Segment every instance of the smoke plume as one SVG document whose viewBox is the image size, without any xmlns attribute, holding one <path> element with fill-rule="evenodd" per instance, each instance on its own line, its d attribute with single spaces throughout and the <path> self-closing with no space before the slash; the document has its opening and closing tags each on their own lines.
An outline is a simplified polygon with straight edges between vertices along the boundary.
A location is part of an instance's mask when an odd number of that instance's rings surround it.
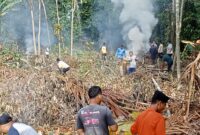
<svg viewBox="0 0 200 135">
<path fill-rule="evenodd" d="M 157 23 L 158 22 L 154 15 L 154 9 L 152 0 L 111 0 L 114 4 L 117 9 L 121 8 L 121 12 L 119 16 L 119 19 L 120 23 L 122 26 L 121 34 L 123 35 L 123 39 L 126 43 L 129 50 L 131 50 L 136 53 L 140 52 L 139 51 L 148 49 L 149 47 L 148 43 L 152 33 L 154 27 Z"/>
<path fill-rule="evenodd" d="M 123 40 L 126 42 L 128 49 L 133 51 L 133 52 L 137 53 L 141 50 L 145 50 L 148 49 L 149 45 L 148 45 L 150 37 L 151 37 L 152 31 L 154 27 L 157 23 L 157 20 L 154 15 L 153 9 L 153 5 L 152 0 L 112 0 L 116 8 L 122 7 L 121 12 L 119 17 L 120 23 L 123 27 L 121 32 L 123 36 Z"/>
</svg>

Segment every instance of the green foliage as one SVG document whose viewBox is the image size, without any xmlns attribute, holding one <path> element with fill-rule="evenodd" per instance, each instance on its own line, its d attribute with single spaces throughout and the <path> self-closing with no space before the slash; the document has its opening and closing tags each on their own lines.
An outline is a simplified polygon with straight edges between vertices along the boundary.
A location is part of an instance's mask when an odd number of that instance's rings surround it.
<svg viewBox="0 0 200 135">
<path fill-rule="evenodd" d="M 8 12 L 12 7 L 21 2 L 23 1 L 21 0 L 0 0 L 0 16 L 3 16 L 8 13 Z"/>
<path fill-rule="evenodd" d="M 181 38 L 187 40 L 195 40 L 199 38 L 200 32 L 200 14 L 199 16 L 200 10 L 200 1 L 196 1 L 196 2 L 192 0 L 187 0 L 185 3 L 183 16 L 182 29 Z"/>
<path fill-rule="evenodd" d="M 0 52 L 0 59 L 1 63 L 9 63 L 8 65 L 12 67 L 16 67 L 19 66 L 19 63 L 22 56 L 21 53 L 16 51 L 16 46 L 12 46 L 12 47 L 7 46 L 3 48 Z"/>
</svg>

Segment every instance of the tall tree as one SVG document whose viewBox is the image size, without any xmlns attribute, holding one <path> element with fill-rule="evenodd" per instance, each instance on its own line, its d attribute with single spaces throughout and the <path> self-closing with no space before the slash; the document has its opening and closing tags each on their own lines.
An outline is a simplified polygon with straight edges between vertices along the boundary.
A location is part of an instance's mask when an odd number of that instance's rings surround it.
<svg viewBox="0 0 200 135">
<path fill-rule="evenodd" d="M 41 34 L 41 0 L 38 0 L 39 6 L 39 13 L 38 26 L 39 24 L 38 31 L 38 55 L 40 55 L 41 51 L 41 44 L 40 46 L 41 40 L 40 38 Z"/>
<path fill-rule="evenodd" d="M 33 40 L 34 50 L 34 54 L 37 55 L 37 50 L 36 41 L 35 28 L 34 14 L 34 13 L 33 9 L 34 11 L 33 6 L 33 1 L 31 0 L 27 1 L 29 2 L 29 5 L 31 14 L 32 24 L 32 28 Z"/>
<path fill-rule="evenodd" d="M 61 53 L 61 49 L 60 36 L 60 20 L 58 6 L 58 0 L 56 0 L 56 5 L 57 19 L 58 33 L 57 37 L 58 35 L 58 40 L 59 54 L 58 53 L 59 57 L 60 58 Z"/>
<path fill-rule="evenodd" d="M 177 78 L 180 79 L 181 73 L 181 67 L 180 52 L 180 35 L 181 31 L 182 21 L 183 10 L 184 0 L 178 0 L 174 1 L 176 2 L 176 55 L 177 61 L 176 59 L 177 69 Z"/>
</svg>

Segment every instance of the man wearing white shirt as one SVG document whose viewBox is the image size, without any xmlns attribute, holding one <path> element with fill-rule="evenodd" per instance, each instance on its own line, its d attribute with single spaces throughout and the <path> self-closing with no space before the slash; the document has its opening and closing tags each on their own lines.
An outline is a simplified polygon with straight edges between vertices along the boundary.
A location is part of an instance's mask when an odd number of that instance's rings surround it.
<svg viewBox="0 0 200 135">
<path fill-rule="evenodd" d="M 64 62 L 62 61 L 58 58 L 57 59 L 57 65 L 61 74 L 65 74 L 66 72 L 70 70 L 70 66 Z"/>
</svg>

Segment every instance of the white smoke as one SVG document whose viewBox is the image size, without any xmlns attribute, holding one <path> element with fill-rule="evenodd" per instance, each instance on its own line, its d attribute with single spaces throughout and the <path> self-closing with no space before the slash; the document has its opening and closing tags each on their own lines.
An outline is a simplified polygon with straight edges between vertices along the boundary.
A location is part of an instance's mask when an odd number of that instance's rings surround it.
<svg viewBox="0 0 200 135">
<path fill-rule="evenodd" d="M 144 51 L 148 49 L 149 47 L 149 40 L 151 36 L 153 29 L 157 23 L 159 21 L 155 18 L 154 13 L 154 9 L 152 0 L 111 0 L 114 4 L 116 9 L 117 8 L 121 8 L 121 12 L 119 18 L 120 22 L 123 27 L 121 33 L 123 36 L 123 40 L 126 42 L 128 49 L 132 51 L 137 54 L 142 50 Z"/>
</svg>

